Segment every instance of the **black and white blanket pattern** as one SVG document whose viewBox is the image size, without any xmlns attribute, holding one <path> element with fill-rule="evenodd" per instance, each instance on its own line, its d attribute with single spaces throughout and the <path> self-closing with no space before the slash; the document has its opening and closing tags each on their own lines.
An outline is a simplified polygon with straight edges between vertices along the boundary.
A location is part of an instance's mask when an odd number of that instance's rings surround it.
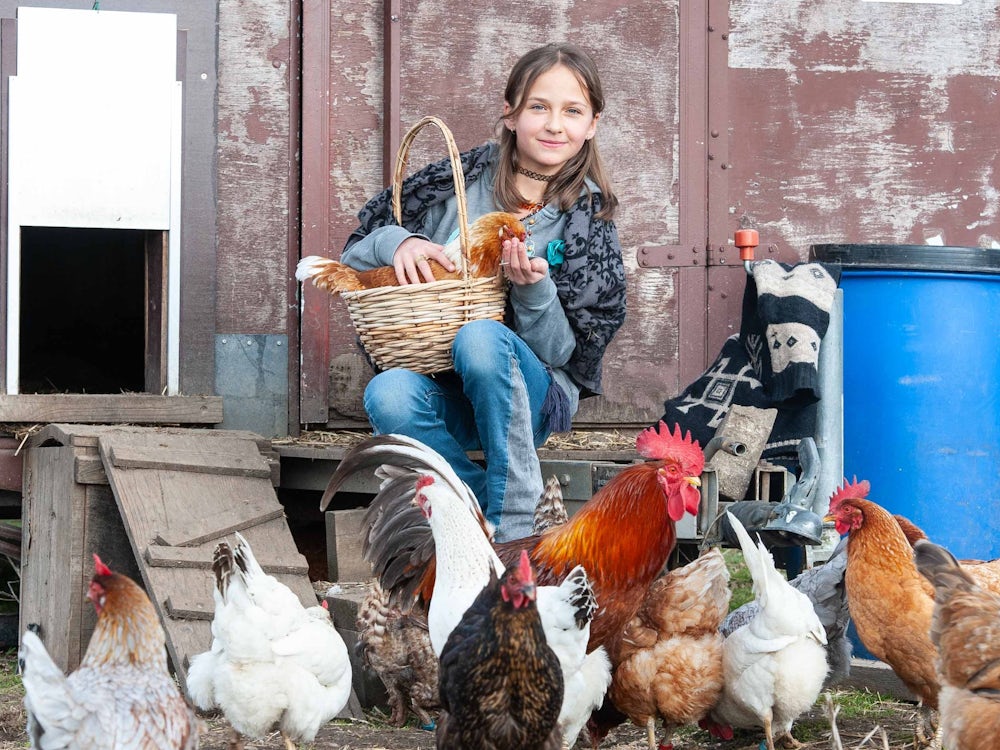
<svg viewBox="0 0 1000 750">
<path fill-rule="evenodd" d="M 732 404 L 777 409 L 778 413 L 762 457 L 771 461 L 795 465 L 799 439 L 815 434 L 819 391 L 818 361 L 821 342 L 829 326 L 830 311 L 840 275 L 839 266 L 817 263 L 788 265 L 767 260 L 754 263 L 745 288 L 740 333 L 726 340 L 719 355 L 706 372 L 676 397 L 665 402 L 663 420 L 669 425 L 676 423 L 704 445 L 714 436 Z"/>
</svg>

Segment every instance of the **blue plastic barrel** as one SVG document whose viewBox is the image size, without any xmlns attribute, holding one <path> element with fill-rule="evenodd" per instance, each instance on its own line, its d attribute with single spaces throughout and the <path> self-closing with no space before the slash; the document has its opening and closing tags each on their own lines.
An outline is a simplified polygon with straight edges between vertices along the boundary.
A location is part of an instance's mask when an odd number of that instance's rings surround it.
<svg viewBox="0 0 1000 750">
<path fill-rule="evenodd" d="M 1000 251 L 975 248 L 852 244 L 813 246 L 816 260 L 841 263 L 844 315 L 843 348 L 844 473 L 871 481 L 870 499 L 918 524 L 932 540 L 961 558 L 991 559 L 1000 556 Z"/>
</svg>

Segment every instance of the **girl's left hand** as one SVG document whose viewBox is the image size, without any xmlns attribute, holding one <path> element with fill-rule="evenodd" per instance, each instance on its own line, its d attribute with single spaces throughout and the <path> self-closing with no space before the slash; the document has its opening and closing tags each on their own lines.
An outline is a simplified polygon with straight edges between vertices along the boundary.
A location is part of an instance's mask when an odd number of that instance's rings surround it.
<svg viewBox="0 0 1000 750">
<path fill-rule="evenodd" d="M 502 245 L 502 252 L 501 269 L 510 282 L 516 285 L 526 285 L 536 283 L 547 276 L 549 265 L 547 259 L 539 257 L 529 257 L 526 244 L 517 238 L 513 238 L 504 241 Z"/>
</svg>

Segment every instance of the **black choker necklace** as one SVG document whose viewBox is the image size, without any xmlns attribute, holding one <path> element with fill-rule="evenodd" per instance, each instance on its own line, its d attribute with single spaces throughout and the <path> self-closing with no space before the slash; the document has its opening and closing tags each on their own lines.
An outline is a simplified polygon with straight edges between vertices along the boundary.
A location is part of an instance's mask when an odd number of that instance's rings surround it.
<svg viewBox="0 0 1000 750">
<path fill-rule="evenodd" d="M 549 182 L 553 179 L 555 175 L 547 175 L 526 169 L 520 166 L 515 166 L 515 172 L 526 176 L 534 180 L 545 182 Z"/>
</svg>

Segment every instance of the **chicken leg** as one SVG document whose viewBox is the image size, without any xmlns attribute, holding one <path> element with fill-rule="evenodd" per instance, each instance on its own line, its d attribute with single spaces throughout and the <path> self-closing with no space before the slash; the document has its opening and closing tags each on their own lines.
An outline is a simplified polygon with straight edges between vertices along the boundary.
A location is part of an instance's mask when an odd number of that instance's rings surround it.
<svg viewBox="0 0 1000 750">
<path fill-rule="evenodd" d="M 284 731 L 282 731 L 281 734 L 286 750 L 297 750 L 296 746 Z"/>
</svg>

